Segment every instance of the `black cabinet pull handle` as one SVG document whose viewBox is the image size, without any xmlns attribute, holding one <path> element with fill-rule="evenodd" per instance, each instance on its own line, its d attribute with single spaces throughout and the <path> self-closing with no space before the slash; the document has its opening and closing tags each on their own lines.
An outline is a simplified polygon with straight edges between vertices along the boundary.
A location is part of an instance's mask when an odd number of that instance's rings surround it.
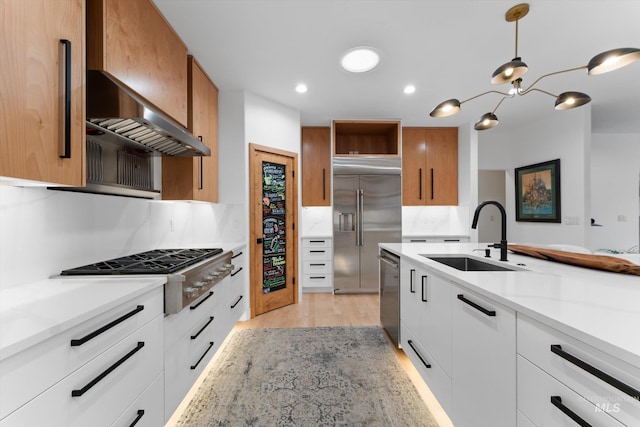
<svg viewBox="0 0 640 427">
<path fill-rule="evenodd" d="M 324 250 L 310 250 L 310 253 L 323 253 L 326 251 Z"/>
<path fill-rule="evenodd" d="M 457 297 L 460 300 L 478 310 L 488 316 L 496 316 L 496 312 L 492 310 L 488 310 L 485 308 L 465 298 L 463 294 L 458 294 Z"/>
<path fill-rule="evenodd" d="M 130 425 L 129 427 L 134 427 L 140 420 L 144 415 L 145 413 L 145 411 L 141 409 L 137 411 L 137 416 L 134 420 Z"/>
<path fill-rule="evenodd" d="M 429 364 L 417 350 L 413 344 L 412 340 L 409 340 L 407 341 L 409 345 L 425 366 L 425 367 L 429 369 L 431 368 L 431 364 Z"/>
<path fill-rule="evenodd" d="M 65 69 L 64 82 L 65 86 L 64 95 L 64 146 L 63 153 L 58 157 L 63 158 L 71 158 L 71 74 L 72 70 L 71 61 L 71 41 L 64 39 L 60 39 L 60 43 L 64 44 L 65 50 Z"/>
<path fill-rule="evenodd" d="M 410 272 L 410 293 L 415 293 L 414 276 L 415 278 L 415 269 L 411 269 Z"/>
<path fill-rule="evenodd" d="M 419 168 L 419 200 L 422 200 L 423 196 L 422 194 L 423 192 L 423 185 L 422 180 L 423 182 L 422 173 L 422 168 Z"/>
<path fill-rule="evenodd" d="M 324 279 L 327 277 L 325 276 L 310 276 L 310 279 Z"/>
<path fill-rule="evenodd" d="M 243 267 L 240 267 L 239 269 L 234 272 L 231 273 L 231 277 L 233 277 L 239 273 L 241 270 L 242 272 Z"/>
<path fill-rule="evenodd" d="M 214 344 L 214 342 L 210 342 L 209 345 L 205 351 L 195 364 L 196 365 L 191 365 L 190 368 L 191 370 L 195 370 L 200 363 L 213 346 Z"/>
<path fill-rule="evenodd" d="M 310 266 L 324 266 L 327 264 L 323 263 L 310 263 Z"/>
<path fill-rule="evenodd" d="M 204 189 L 203 180 L 203 156 L 199 157 L 199 179 L 198 188 L 199 190 L 203 190 Z"/>
<path fill-rule="evenodd" d="M 308 242 L 313 243 L 320 243 L 324 244 L 325 242 L 325 240 L 311 240 Z"/>
<path fill-rule="evenodd" d="M 138 305 L 137 308 L 113 321 L 89 334 L 79 339 L 72 339 L 70 346 L 80 346 L 115 326 L 131 317 L 145 309 L 144 308 L 144 305 Z"/>
<path fill-rule="evenodd" d="M 199 301 L 195 304 L 191 306 L 190 307 L 191 310 L 195 310 L 196 309 L 203 303 L 212 296 L 213 296 L 214 292 L 213 291 L 209 291 L 208 295 Z"/>
<path fill-rule="evenodd" d="M 431 188 L 431 200 L 435 199 L 434 198 L 434 170 L 432 167 L 430 170 L 430 175 L 431 180 L 430 184 Z"/>
<path fill-rule="evenodd" d="M 327 169 L 323 168 L 322 173 L 322 188 L 323 200 L 326 200 L 326 170 Z"/>
<path fill-rule="evenodd" d="M 244 252 L 239 252 L 239 253 L 232 255 L 232 259 L 233 259 L 242 255 L 243 253 Z"/>
<path fill-rule="evenodd" d="M 582 427 L 592 427 L 591 425 L 562 403 L 562 400 L 560 396 L 551 396 L 550 399 L 551 403 L 555 406 L 566 415 L 575 422 Z"/>
<path fill-rule="evenodd" d="M 136 347 L 112 365 L 100 374 L 90 382 L 86 385 L 80 389 L 76 390 L 72 390 L 71 397 L 77 397 L 81 396 L 103 379 L 122 364 L 131 357 L 137 352 L 144 347 L 145 343 L 143 342 L 138 342 Z"/>
<path fill-rule="evenodd" d="M 550 351 L 559 356 L 610 385 L 630 396 L 636 400 L 640 401 L 640 391 L 626 384 L 591 365 L 576 357 L 564 351 L 560 345 L 550 345 Z"/>
<path fill-rule="evenodd" d="M 191 335 L 191 337 L 190 337 L 192 340 L 197 339 L 198 336 L 211 324 L 214 319 L 214 316 L 210 316 L 208 321 L 205 324 L 195 335 Z"/>
<path fill-rule="evenodd" d="M 239 303 L 243 297 L 243 295 L 240 295 L 239 297 L 234 304 L 231 305 L 231 309 L 234 309 Z"/>
<path fill-rule="evenodd" d="M 427 297 L 426 299 L 425 284 L 426 280 L 424 279 L 428 279 L 428 276 L 422 276 L 421 283 L 421 298 L 422 302 L 428 302 Z"/>
</svg>

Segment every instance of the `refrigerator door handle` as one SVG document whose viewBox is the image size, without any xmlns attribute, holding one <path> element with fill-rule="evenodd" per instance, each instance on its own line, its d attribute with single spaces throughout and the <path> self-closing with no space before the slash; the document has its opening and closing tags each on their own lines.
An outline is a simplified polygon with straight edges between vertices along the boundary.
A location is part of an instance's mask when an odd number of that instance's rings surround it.
<svg viewBox="0 0 640 427">
<path fill-rule="evenodd" d="M 360 234 L 361 212 L 360 203 L 360 199 L 359 194 L 360 190 L 358 189 L 359 190 L 355 190 L 356 202 L 356 219 L 355 217 L 356 222 L 355 226 L 356 236 L 356 246 L 361 246 Z"/>
<path fill-rule="evenodd" d="M 357 218 L 358 222 L 357 227 L 357 232 L 359 239 L 358 246 L 364 246 L 363 231 L 364 217 L 363 219 L 364 203 L 364 193 L 362 189 L 357 190 L 358 198 L 358 213 Z"/>
</svg>

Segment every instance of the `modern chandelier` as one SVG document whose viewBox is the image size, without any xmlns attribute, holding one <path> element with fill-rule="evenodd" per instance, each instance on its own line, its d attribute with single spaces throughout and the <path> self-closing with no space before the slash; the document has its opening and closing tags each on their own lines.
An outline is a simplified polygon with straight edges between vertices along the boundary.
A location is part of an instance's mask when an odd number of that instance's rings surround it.
<svg viewBox="0 0 640 427">
<path fill-rule="evenodd" d="M 491 93 L 499 94 L 503 96 L 493 110 L 484 114 L 475 122 L 474 129 L 479 130 L 486 130 L 494 127 L 499 123 L 495 112 L 505 99 L 525 95 L 533 91 L 537 91 L 555 98 L 555 110 L 565 110 L 575 108 L 589 103 L 591 99 L 587 94 L 573 91 L 564 92 L 559 95 L 534 87 L 538 82 L 547 77 L 558 74 L 585 69 L 589 75 L 596 75 L 619 69 L 640 59 L 640 49 L 634 48 L 619 48 L 603 52 L 593 57 L 587 65 L 558 71 L 543 75 L 526 88 L 522 87 L 522 77 L 528 72 L 528 67 L 518 55 L 518 21 L 527 15 L 529 8 L 529 4 L 523 3 L 510 8 L 505 15 L 505 21 L 510 22 L 515 22 L 515 58 L 499 67 L 492 75 L 491 83 L 496 85 L 503 84 L 511 84 L 512 88 L 507 92 L 490 90 L 461 101 L 455 98 L 449 99 L 437 105 L 430 113 L 430 117 L 445 117 L 453 115 L 460 111 L 461 105 L 469 101 Z"/>
</svg>

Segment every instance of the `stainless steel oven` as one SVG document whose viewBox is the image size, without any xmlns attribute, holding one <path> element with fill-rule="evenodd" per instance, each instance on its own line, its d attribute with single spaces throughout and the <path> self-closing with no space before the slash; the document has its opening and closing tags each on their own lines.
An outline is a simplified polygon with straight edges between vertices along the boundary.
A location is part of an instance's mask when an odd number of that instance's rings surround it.
<svg viewBox="0 0 640 427">
<path fill-rule="evenodd" d="M 399 347 L 400 337 L 400 258 L 394 254 L 381 248 L 379 256 L 379 282 L 380 304 L 380 320 L 381 324 L 395 345 Z"/>
</svg>

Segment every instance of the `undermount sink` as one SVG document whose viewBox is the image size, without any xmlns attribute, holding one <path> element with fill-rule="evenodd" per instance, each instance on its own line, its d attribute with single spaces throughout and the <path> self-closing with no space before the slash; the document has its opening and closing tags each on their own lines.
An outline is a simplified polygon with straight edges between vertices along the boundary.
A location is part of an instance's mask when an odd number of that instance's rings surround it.
<svg viewBox="0 0 640 427">
<path fill-rule="evenodd" d="M 520 269 L 509 266 L 507 267 L 482 261 L 478 259 L 464 256 L 437 256 L 420 254 L 421 256 L 446 265 L 461 271 L 519 271 Z"/>
</svg>

